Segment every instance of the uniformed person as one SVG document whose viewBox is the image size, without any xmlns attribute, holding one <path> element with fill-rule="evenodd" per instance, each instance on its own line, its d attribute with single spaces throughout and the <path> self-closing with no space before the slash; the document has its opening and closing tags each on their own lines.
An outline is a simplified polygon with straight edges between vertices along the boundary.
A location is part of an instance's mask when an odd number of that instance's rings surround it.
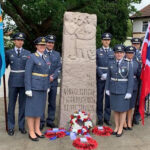
<svg viewBox="0 0 150 150">
<path fill-rule="evenodd" d="M 101 125 L 103 124 L 103 104 L 104 94 L 105 96 L 105 102 L 104 117 L 104 121 L 107 125 L 111 125 L 110 120 L 111 111 L 110 108 L 110 99 L 108 95 L 106 95 L 104 91 L 105 87 L 106 77 L 107 79 L 108 62 L 113 59 L 114 59 L 114 54 L 113 50 L 109 47 L 111 41 L 112 35 L 109 33 L 103 33 L 101 39 L 102 37 L 102 47 L 98 49 L 97 48 L 96 55 L 97 73 L 97 110 L 98 124 Z"/>
<path fill-rule="evenodd" d="M 8 98 L 9 96 L 8 111 L 8 135 L 12 136 L 13 134 L 14 136 L 15 120 L 15 107 L 17 99 L 18 96 L 19 104 L 19 112 L 18 117 L 19 131 L 23 134 L 27 133 L 26 132 L 25 127 L 25 98 L 24 79 L 25 67 L 27 59 L 27 58 L 30 54 L 30 52 L 22 47 L 24 43 L 25 38 L 25 34 L 20 32 L 13 35 L 12 39 L 15 45 L 15 46 L 13 49 L 6 51 L 6 66 L 7 68 L 9 64 L 11 69 L 10 71 L 8 84 L 9 90 Z"/>
<path fill-rule="evenodd" d="M 126 115 L 126 113 L 129 109 L 130 99 L 132 95 L 133 87 L 133 72 L 132 67 L 130 62 L 125 59 L 124 58 L 125 53 L 124 52 L 125 47 L 122 45 L 116 45 L 114 48 L 115 55 L 115 59 L 109 63 L 108 70 L 107 78 L 106 83 L 106 94 L 110 96 L 110 109 L 114 111 L 115 127 L 113 134 L 119 137 L 122 135 L 123 131 L 123 126 L 125 121 Z"/>
<path fill-rule="evenodd" d="M 47 36 L 46 37 L 47 40 L 46 45 L 46 49 L 44 53 L 45 53 L 45 54 L 49 59 L 51 63 L 50 74 L 50 91 L 48 93 L 48 116 L 46 120 L 46 124 L 48 128 L 49 127 L 53 128 L 57 126 L 54 124 L 56 108 L 56 97 L 57 93 L 58 79 L 61 69 L 61 62 L 60 53 L 54 50 L 55 40 L 56 42 L 56 37 L 53 35 L 49 35 Z M 44 116 L 43 114 L 43 117 L 41 119 L 41 123 L 40 127 L 41 129 L 43 128 L 45 123 Z"/>
<path fill-rule="evenodd" d="M 141 48 L 142 40 L 139 38 L 132 38 L 131 43 L 132 43 L 132 47 L 133 45 L 136 49 L 135 55 L 134 56 L 134 60 L 138 62 L 142 65 L 141 56 Z M 139 124 L 140 117 L 139 108 L 139 101 L 138 101 L 137 105 L 136 108 L 137 106 L 134 118 L 133 123 L 137 125 Z M 140 84 L 141 80 L 140 82 L 137 84 Z M 139 88 L 141 88 L 140 86 Z"/>
<path fill-rule="evenodd" d="M 141 48 L 142 40 L 139 38 L 132 38 L 131 40 L 132 46 L 136 48 L 136 53 L 135 51 L 134 59 L 135 59 L 140 62 L 141 62 Z"/>
<path fill-rule="evenodd" d="M 50 82 L 49 77 L 50 63 L 48 58 L 44 53 L 44 52 L 46 48 L 46 41 L 45 37 L 39 37 L 34 41 L 36 48 L 37 49 L 35 53 L 30 55 L 30 57 L 27 62 L 25 70 L 25 92 L 27 96 L 26 99 L 25 115 L 27 119 L 27 122 L 29 130 L 29 137 L 32 141 L 36 141 L 40 140 L 37 138 L 44 138 L 44 135 L 41 133 L 40 128 L 40 118 L 43 114 L 45 110 L 46 100 L 47 88 L 48 90 L 49 82 Z"/>
<path fill-rule="evenodd" d="M 136 48 L 132 46 L 129 46 L 125 48 L 126 56 L 126 57 L 131 63 L 132 69 L 133 67 L 134 81 L 133 92 L 132 97 L 130 101 L 129 110 L 127 112 L 127 123 L 125 123 L 124 128 L 125 130 L 129 129 L 127 130 L 132 130 L 132 110 L 135 106 L 137 95 L 138 87 L 138 83 L 140 79 L 141 69 L 141 63 L 140 65 L 138 61 L 134 59 L 135 51 L 136 53 Z"/>
</svg>

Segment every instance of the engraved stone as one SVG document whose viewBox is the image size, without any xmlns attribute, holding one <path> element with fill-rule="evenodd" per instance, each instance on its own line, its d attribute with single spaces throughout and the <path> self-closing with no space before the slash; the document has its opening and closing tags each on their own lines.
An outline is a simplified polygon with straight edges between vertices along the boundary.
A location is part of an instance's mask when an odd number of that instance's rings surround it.
<svg viewBox="0 0 150 150">
<path fill-rule="evenodd" d="M 69 127 L 70 115 L 79 110 L 89 113 L 91 117 L 94 124 L 96 123 L 96 29 L 97 19 L 96 15 L 92 14 L 83 13 L 75 12 L 66 12 L 64 15 L 63 41 L 62 68 L 62 78 L 61 91 L 60 114 L 60 118 L 59 127 Z"/>
</svg>

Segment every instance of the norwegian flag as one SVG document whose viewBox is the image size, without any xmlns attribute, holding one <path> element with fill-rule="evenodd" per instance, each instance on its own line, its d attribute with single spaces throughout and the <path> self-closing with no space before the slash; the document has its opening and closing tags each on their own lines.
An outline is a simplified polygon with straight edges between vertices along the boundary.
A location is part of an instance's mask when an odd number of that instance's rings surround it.
<svg viewBox="0 0 150 150">
<path fill-rule="evenodd" d="M 149 24 L 146 32 L 144 40 L 142 46 L 142 66 L 141 79 L 142 81 L 141 92 L 139 106 L 139 110 L 141 117 L 143 126 L 144 124 L 144 120 L 145 104 L 145 98 L 150 92 L 150 24 Z"/>
</svg>

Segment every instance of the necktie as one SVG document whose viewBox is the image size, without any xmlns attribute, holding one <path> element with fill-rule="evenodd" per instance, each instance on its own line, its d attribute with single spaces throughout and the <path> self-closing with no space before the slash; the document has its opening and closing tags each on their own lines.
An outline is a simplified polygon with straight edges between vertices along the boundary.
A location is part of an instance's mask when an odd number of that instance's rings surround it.
<svg viewBox="0 0 150 150">
<path fill-rule="evenodd" d="M 18 55 L 19 57 L 20 55 L 20 49 L 17 49 Z"/>
<path fill-rule="evenodd" d="M 45 60 L 44 55 L 42 55 L 42 59 Z"/>
<path fill-rule="evenodd" d="M 49 56 L 51 55 L 51 52 L 48 52 Z"/>
<path fill-rule="evenodd" d="M 117 71 L 119 68 L 119 61 L 117 59 Z"/>
<path fill-rule="evenodd" d="M 109 49 L 105 49 L 105 53 L 107 54 L 108 50 Z"/>
</svg>

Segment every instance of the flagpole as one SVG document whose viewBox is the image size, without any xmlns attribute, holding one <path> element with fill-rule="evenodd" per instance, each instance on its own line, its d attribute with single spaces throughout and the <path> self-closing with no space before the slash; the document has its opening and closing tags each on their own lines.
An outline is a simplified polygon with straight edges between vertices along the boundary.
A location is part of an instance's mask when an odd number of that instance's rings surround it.
<svg viewBox="0 0 150 150">
<path fill-rule="evenodd" d="M 8 122 L 7 119 L 8 121 L 7 117 L 8 119 L 7 114 L 7 106 L 6 93 L 6 88 L 5 75 L 3 75 L 3 80 L 4 94 L 4 101 L 5 115 L 5 127 L 7 132 L 8 130 Z"/>
</svg>

